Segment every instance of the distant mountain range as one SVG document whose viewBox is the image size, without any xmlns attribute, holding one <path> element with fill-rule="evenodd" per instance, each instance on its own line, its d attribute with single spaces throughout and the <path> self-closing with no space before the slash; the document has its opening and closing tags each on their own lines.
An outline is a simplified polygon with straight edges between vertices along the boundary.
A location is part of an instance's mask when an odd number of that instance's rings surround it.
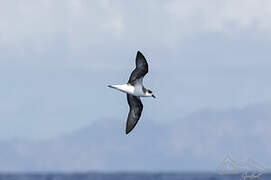
<svg viewBox="0 0 271 180">
<path fill-rule="evenodd" d="M 39 141 L 17 140 L 4 141 L 0 142 L 0 171 L 125 171 L 187 171 L 191 170 L 212 171 L 216 171 L 216 169 L 224 158 L 229 155 L 239 160 L 252 158 L 264 165 L 271 167 L 271 145 L 270 141 L 271 133 L 270 129 L 271 125 L 271 103 L 254 105 L 239 109 L 219 110 L 204 110 L 192 113 L 185 118 L 170 121 L 165 119 L 164 123 L 159 124 L 147 119 L 141 119 L 137 126 L 131 134 L 127 136 L 124 131 L 125 120 L 113 119 L 106 119 L 98 120 L 89 126 L 76 132 L 54 139 Z"/>
</svg>

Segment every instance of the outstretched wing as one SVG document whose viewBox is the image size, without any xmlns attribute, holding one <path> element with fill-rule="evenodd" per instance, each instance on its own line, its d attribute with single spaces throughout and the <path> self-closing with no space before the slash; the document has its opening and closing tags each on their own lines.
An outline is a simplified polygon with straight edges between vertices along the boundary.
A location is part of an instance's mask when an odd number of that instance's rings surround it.
<svg viewBox="0 0 271 180">
<path fill-rule="evenodd" d="M 126 125 L 126 134 L 128 134 L 136 125 L 141 115 L 143 109 L 143 105 L 139 97 L 127 94 L 127 99 L 130 109 L 127 120 Z"/>
<path fill-rule="evenodd" d="M 128 82 L 129 83 L 133 85 L 136 84 L 136 83 L 139 79 L 141 82 L 143 78 L 148 72 L 148 65 L 146 60 L 142 53 L 139 51 L 137 52 L 136 61 L 136 67 L 131 74 Z"/>
</svg>

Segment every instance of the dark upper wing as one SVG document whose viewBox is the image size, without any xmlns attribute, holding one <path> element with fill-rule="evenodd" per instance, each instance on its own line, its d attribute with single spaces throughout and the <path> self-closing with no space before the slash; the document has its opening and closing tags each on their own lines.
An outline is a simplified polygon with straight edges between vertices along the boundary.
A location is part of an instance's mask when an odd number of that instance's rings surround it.
<svg viewBox="0 0 271 180">
<path fill-rule="evenodd" d="M 148 72 L 148 65 L 146 60 L 142 53 L 139 51 L 137 52 L 136 61 L 136 67 L 131 74 L 128 82 L 129 83 L 133 85 L 134 85 L 137 80 L 144 77 Z"/>
<path fill-rule="evenodd" d="M 127 134 L 134 128 L 138 121 L 141 115 L 143 109 L 143 105 L 139 97 L 138 97 L 131 95 L 127 94 L 127 99 L 130 109 L 128 116 L 128 118 L 126 124 L 126 134 Z"/>
</svg>

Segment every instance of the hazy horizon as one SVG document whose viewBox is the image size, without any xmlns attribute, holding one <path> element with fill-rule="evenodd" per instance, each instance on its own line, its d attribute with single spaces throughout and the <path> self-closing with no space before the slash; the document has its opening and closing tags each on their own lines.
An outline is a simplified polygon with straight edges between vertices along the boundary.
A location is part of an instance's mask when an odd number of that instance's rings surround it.
<svg viewBox="0 0 271 180">
<path fill-rule="evenodd" d="M 15 139 L 8 141 L 0 141 L 0 153 L 6 155 L 1 157 L 0 171 L 5 172 L 87 172 L 143 172 L 193 172 L 219 172 L 221 165 L 225 160 L 225 168 L 234 168 L 224 159 L 228 157 L 230 163 L 235 163 L 240 170 L 244 169 L 244 163 L 251 170 L 255 170 L 266 173 L 270 171 L 271 164 L 269 160 L 271 157 L 270 151 L 271 147 L 269 141 L 270 134 L 269 125 L 271 102 L 267 103 L 248 106 L 244 108 L 223 110 L 213 110 L 207 109 L 192 113 L 186 117 L 177 119 L 168 123 L 163 123 L 145 118 L 139 122 L 135 129 L 128 135 L 125 134 L 125 121 L 118 118 L 112 118 L 100 119 L 88 126 L 76 131 L 62 135 L 58 137 L 44 140 Z"/>
</svg>

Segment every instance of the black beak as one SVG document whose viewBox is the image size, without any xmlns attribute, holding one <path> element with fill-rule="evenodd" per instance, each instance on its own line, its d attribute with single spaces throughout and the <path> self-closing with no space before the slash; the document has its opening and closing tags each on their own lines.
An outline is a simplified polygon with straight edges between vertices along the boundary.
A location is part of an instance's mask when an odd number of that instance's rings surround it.
<svg viewBox="0 0 271 180">
<path fill-rule="evenodd" d="M 157 98 L 153 95 L 152 96 L 153 98 Z"/>
</svg>

